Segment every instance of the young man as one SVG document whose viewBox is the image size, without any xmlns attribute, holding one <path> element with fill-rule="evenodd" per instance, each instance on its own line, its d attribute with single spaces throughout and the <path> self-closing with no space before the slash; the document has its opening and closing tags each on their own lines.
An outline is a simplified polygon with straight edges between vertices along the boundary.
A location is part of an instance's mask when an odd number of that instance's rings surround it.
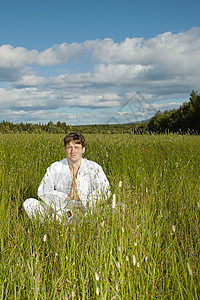
<svg viewBox="0 0 200 300">
<path fill-rule="evenodd" d="M 64 137 L 64 151 L 67 157 L 59 161 L 54 163 L 48 168 L 42 180 L 38 189 L 38 196 L 43 200 L 41 201 L 31 198 L 27 199 L 23 204 L 24 209 L 30 218 L 34 219 L 38 215 L 43 218 L 46 214 L 47 217 L 50 212 L 60 221 L 62 219 L 63 213 L 66 217 L 70 218 L 77 212 L 81 210 L 85 211 L 88 207 L 92 209 L 96 202 L 106 200 L 110 193 L 110 186 L 101 166 L 92 161 L 82 158 L 82 156 L 85 151 L 85 139 L 82 134 L 76 133 L 70 133 Z"/>
</svg>

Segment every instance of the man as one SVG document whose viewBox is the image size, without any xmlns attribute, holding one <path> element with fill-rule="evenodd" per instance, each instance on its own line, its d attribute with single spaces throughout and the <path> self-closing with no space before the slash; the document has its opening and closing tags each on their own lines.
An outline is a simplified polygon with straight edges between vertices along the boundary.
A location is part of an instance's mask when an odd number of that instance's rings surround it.
<svg viewBox="0 0 200 300">
<path fill-rule="evenodd" d="M 110 186 L 101 166 L 92 161 L 82 158 L 82 156 L 85 151 L 85 139 L 83 135 L 78 133 L 70 133 L 64 137 L 64 150 L 66 157 L 60 161 L 55 162 L 48 168 L 42 180 L 38 189 L 38 196 L 43 200 L 41 201 L 31 198 L 27 199 L 23 204 L 25 210 L 29 217 L 33 219 L 39 216 L 43 218 L 51 213 L 51 215 L 55 216 L 58 221 L 61 221 L 63 214 L 70 219 L 77 211 L 86 211 L 88 207 L 92 209 L 97 201 L 105 201 L 110 194 Z"/>
</svg>

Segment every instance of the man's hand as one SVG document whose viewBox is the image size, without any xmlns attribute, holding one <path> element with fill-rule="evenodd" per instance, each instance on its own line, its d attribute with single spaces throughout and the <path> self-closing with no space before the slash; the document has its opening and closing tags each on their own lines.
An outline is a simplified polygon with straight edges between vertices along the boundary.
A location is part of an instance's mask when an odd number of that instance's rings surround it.
<svg viewBox="0 0 200 300">
<path fill-rule="evenodd" d="M 70 192 L 67 197 L 66 200 L 75 200 L 79 201 L 77 200 L 81 201 L 80 200 L 78 193 L 77 186 L 77 181 L 75 177 L 74 180 L 73 179 L 72 184 Z"/>
</svg>

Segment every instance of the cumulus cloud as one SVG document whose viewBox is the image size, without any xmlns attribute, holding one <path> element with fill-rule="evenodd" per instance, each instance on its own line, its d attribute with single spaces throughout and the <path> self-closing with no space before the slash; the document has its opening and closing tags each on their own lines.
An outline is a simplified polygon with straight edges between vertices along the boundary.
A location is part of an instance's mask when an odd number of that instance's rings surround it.
<svg viewBox="0 0 200 300">
<path fill-rule="evenodd" d="M 39 66 L 52 66 L 61 64 L 66 63 L 70 61 L 70 59 L 76 59 L 83 54 L 82 45 L 77 43 L 68 44 L 63 42 L 63 44 L 57 45 L 57 44 L 45 50 L 40 52 L 36 50 L 28 50 L 22 47 L 18 47 L 14 48 L 13 46 L 9 45 L 4 45 L 0 46 L 0 69 L 15 69 L 24 68 L 28 65 L 35 64 Z"/>
<path fill-rule="evenodd" d="M 38 52 L 37 50 L 32 50 L 30 51 L 22 47 L 19 47 L 15 48 L 10 45 L 3 45 L 1 46 L 0 47 L 0 68 L 14 69 L 22 67 L 28 64 L 30 64 L 34 62 L 37 56 Z"/>
<path fill-rule="evenodd" d="M 153 65 L 157 63 L 161 63 L 167 65 L 169 61 L 172 64 L 176 63 L 178 64 L 183 63 L 183 58 L 186 58 L 186 62 L 187 66 L 190 58 L 192 65 L 195 60 L 200 56 L 199 50 L 200 44 L 200 28 L 194 28 L 188 31 L 176 34 L 172 34 L 171 32 L 167 32 L 159 35 L 153 38 L 146 40 L 143 38 L 126 38 L 122 43 L 116 43 L 111 39 L 88 41 L 85 42 L 85 47 L 92 53 L 93 57 L 104 63 L 109 64 L 130 64 Z M 191 52 L 193 53 L 194 57 L 190 57 Z"/>
<path fill-rule="evenodd" d="M 87 41 L 83 43 L 61 44 L 56 44 L 51 47 L 40 52 L 36 50 L 28 50 L 22 47 L 14 47 L 10 45 L 0 45 L 0 101 L 2 113 L 10 110 L 16 118 L 18 112 L 23 121 L 23 110 L 26 116 L 30 112 L 30 119 L 34 118 L 33 111 L 43 112 L 44 121 L 49 119 L 49 110 L 54 116 L 54 120 L 62 117 L 61 111 L 57 112 L 58 109 L 76 108 L 78 113 L 79 108 L 89 109 L 86 113 L 94 115 L 94 109 L 104 109 L 104 116 L 109 111 L 108 115 L 115 114 L 116 118 L 127 116 L 132 116 L 133 120 L 137 117 L 145 118 L 160 108 L 165 109 L 174 107 L 188 99 L 190 92 L 199 88 L 200 74 L 200 28 L 193 28 L 188 31 L 175 34 L 167 32 L 150 39 L 138 38 L 127 38 L 119 44 L 110 39 Z M 90 63 L 90 71 L 86 68 Z"/>
<path fill-rule="evenodd" d="M 57 65 L 62 63 L 66 63 L 70 61 L 70 59 L 77 59 L 81 56 L 83 55 L 83 48 L 81 44 L 75 43 L 70 44 L 64 43 L 63 44 L 57 45 L 57 44 L 48 49 L 47 49 L 42 52 L 38 54 L 36 61 L 37 64 L 42 66 L 46 66 Z"/>
</svg>

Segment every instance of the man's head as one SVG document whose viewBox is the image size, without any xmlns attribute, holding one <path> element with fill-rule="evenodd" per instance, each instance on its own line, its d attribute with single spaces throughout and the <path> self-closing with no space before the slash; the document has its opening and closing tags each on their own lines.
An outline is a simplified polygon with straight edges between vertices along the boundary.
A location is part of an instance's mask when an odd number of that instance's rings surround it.
<svg viewBox="0 0 200 300">
<path fill-rule="evenodd" d="M 82 155 L 85 151 L 85 139 L 82 134 L 76 133 L 71 133 L 67 135 L 66 135 L 64 139 L 64 150 L 69 164 L 80 164 L 81 162 Z"/>
<path fill-rule="evenodd" d="M 73 141 L 77 144 L 81 144 L 84 149 L 85 147 L 85 139 L 83 135 L 79 133 L 70 133 L 66 135 L 64 139 L 64 147 L 72 141 Z"/>
</svg>

